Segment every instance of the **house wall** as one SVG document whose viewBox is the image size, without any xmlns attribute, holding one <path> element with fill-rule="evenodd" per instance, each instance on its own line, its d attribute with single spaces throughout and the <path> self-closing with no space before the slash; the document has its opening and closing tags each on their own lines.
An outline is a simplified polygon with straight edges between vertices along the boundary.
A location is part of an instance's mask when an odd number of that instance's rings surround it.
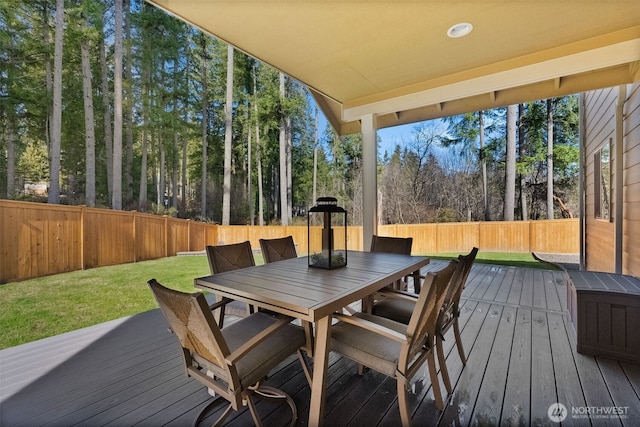
<svg viewBox="0 0 640 427">
<path fill-rule="evenodd" d="M 615 111 L 618 91 L 616 87 L 586 93 L 584 99 L 584 151 L 583 166 L 585 185 L 585 262 L 587 270 L 615 272 L 615 251 L 614 242 L 615 232 L 612 214 L 610 220 L 595 218 L 595 172 L 594 157 L 597 151 L 610 141 L 615 141 Z M 612 202 L 610 212 L 614 212 L 614 206 Z M 613 173 L 611 183 L 615 182 Z M 613 187 L 610 194 L 614 194 Z"/>
<path fill-rule="evenodd" d="M 622 220 L 622 273 L 640 277 L 640 209 L 640 83 L 626 86 L 626 94 L 623 110 L 624 117 L 622 131 L 624 156 L 622 160 L 623 178 L 623 200 L 622 219 L 616 218 L 616 208 L 615 204 L 616 184 L 616 111 L 620 91 L 619 87 L 609 88 L 586 93 L 583 99 L 583 138 L 584 148 L 583 167 L 585 191 L 584 220 L 584 250 L 586 269 L 594 271 L 616 272 L 615 221 Z M 596 218 L 595 211 L 595 173 L 594 155 L 604 146 L 611 143 L 610 214 L 610 219 Z"/>
<path fill-rule="evenodd" d="M 624 110 L 624 151 L 625 155 L 624 168 L 624 204 L 623 210 L 624 214 L 623 231 L 624 238 L 623 251 L 623 272 L 640 278 L 640 82 L 630 85 Z"/>
</svg>

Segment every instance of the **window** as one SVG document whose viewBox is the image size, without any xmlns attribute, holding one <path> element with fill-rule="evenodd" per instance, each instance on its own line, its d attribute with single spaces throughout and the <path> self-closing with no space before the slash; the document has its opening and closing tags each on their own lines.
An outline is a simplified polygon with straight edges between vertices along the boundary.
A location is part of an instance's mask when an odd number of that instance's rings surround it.
<svg viewBox="0 0 640 427">
<path fill-rule="evenodd" d="M 609 220 L 610 218 L 611 171 L 610 167 L 611 163 L 610 155 L 611 149 L 611 139 L 603 147 L 594 154 L 594 209 L 595 217 L 600 219 Z"/>
</svg>

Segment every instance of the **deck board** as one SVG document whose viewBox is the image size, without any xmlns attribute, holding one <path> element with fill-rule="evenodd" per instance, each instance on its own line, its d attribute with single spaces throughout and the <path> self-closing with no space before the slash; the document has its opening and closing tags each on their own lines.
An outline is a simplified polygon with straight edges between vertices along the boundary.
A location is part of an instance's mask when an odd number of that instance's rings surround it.
<svg viewBox="0 0 640 427">
<path fill-rule="evenodd" d="M 576 351 L 575 334 L 566 315 L 566 281 L 561 272 L 476 264 L 470 273 L 460 306 L 462 338 L 468 361 L 463 367 L 457 351 L 452 329 L 445 336 L 444 349 L 454 391 L 443 414 L 436 410 L 428 374 L 418 383 L 409 398 L 414 425 L 455 425 L 496 424 L 511 425 L 550 424 L 547 413 L 550 403 L 560 402 L 569 408 L 628 406 L 627 418 L 598 418 L 591 425 L 637 425 L 640 413 L 640 365 L 583 355 Z M 132 317 L 0 351 L 0 426 L 57 426 L 80 425 L 103 426 L 158 425 L 181 426 L 192 423 L 197 412 L 212 399 L 199 383 L 185 376 L 175 337 L 168 332 L 164 319 L 157 309 Z M 358 377 L 356 364 L 332 352 L 329 361 L 325 424 L 333 426 L 400 426 L 395 381 L 373 371 Z M 308 425 L 310 391 L 296 357 L 292 356 L 270 373 L 267 383 L 282 389 L 291 395 L 298 406 L 298 426 Z M 257 407 L 267 427 L 288 425 L 290 415 L 287 406 L 257 401 Z M 244 410 L 229 416 L 226 425 L 240 427 L 253 425 L 250 414 Z M 202 425 L 211 424 L 227 405 L 221 399 Z M 569 415 L 562 425 L 583 425 L 590 420 Z M 435 271 L 445 266 L 447 262 L 435 260 L 422 271 Z M 42 358 L 52 352 L 50 359 Z"/>
</svg>

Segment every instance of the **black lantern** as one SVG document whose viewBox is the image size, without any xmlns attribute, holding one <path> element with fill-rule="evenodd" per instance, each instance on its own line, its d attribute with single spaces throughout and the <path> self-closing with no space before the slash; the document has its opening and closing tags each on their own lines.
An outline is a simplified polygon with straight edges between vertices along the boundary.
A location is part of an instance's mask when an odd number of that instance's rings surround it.
<svg viewBox="0 0 640 427">
<path fill-rule="evenodd" d="M 308 266 L 328 269 L 332 269 L 347 266 L 347 222 L 346 211 L 341 207 L 337 206 L 337 199 L 332 197 L 322 197 L 317 199 L 317 204 L 308 210 Z"/>
</svg>

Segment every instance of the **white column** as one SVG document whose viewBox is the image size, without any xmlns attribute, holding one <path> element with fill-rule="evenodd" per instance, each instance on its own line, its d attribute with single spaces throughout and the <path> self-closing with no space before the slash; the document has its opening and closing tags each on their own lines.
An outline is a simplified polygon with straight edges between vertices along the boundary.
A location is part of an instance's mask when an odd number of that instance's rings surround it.
<svg viewBox="0 0 640 427">
<path fill-rule="evenodd" d="M 361 118 L 361 124 L 363 163 L 362 181 L 363 197 L 362 203 L 363 209 L 363 250 L 368 251 L 371 245 L 372 235 L 377 233 L 378 214 L 377 207 L 377 125 L 375 115 L 366 115 Z"/>
</svg>

